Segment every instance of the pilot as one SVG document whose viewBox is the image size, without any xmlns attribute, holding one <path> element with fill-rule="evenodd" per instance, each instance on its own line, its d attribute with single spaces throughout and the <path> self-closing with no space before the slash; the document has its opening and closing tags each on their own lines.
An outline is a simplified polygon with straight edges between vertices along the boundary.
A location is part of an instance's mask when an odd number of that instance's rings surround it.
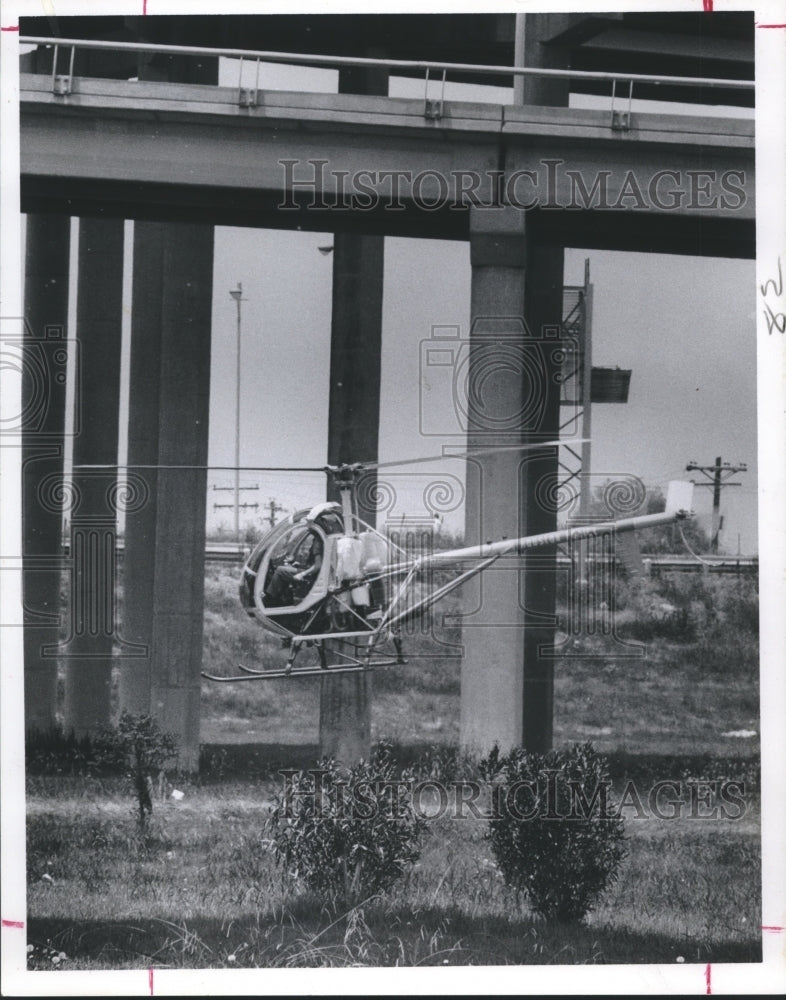
<svg viewBox="0 0 786 1000">
<path fill-rule="evenodd" d="M 279 606 L 297 603 L 304 597 L 317 577 L 322 564 L 324 547 L 321 537 L 315 532 L 311 531 L 308 537 L 309 546 L 299 545 L 297 551 L 298 564 L 288 560 L 284 562 L 276 568 L 267 590 L 271 603 Z M 299 569 L 300 562 L 305 562 L 305 568 Z"/>
</svg>

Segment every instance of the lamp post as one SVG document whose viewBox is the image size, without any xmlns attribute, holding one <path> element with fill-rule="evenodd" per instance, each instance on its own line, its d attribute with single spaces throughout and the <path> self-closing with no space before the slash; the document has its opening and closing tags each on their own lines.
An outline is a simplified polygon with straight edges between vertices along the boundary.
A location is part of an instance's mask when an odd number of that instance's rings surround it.
<svg viewBox="0 0 786 1000">
<path fill-rule="evenodd" d="M 235 425 L 235 476 L 234 499 L 235 523 L 235 538 L 238 545 L 240 544 L 240 525 L 239 521 L 240 513 L 239 498 L 240 484 L 240 398 L 241 360 L 241 302 L 246 301 L 242 297 L 242 283 L 238 282 L 237 288 L 229 291 L 230 296 L 235 300 L 237 308 L 236 373 L 236 402 Z"/>
</svg>

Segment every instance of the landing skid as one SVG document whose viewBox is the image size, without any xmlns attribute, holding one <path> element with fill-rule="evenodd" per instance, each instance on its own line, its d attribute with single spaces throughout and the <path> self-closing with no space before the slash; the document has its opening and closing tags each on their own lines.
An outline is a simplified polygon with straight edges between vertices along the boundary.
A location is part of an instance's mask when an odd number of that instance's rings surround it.
<svg viewBox="0 0 786 1000">
<path fill-rule="evenodd" d="M 300 641 L 294 637 L 292 641 L 288 661 L 284 668 L 269 670 L 262 670 L 238 664 L 238 668 L 242 673 L 238 675 L 220 676 L 202 670 L 202 676 L 209 680 L 220 683 L 267 680 L 291 677 L 311 677 L 362 672 L 376 667 L 406 664 L 400 637 L 392 636 L 396 654 L 395 657 L 376 658 L 373 644 L 365 647 L 361 644 L 341 639 L 333 639 L 336 643 L 350 648 L 353 652 L 346 652 L 336 648 L 330 650 L 331 656 L 339 658 L 339 662 L 328 663 L 328 651 L 324 640 L 316 640 L 311 639 Z M 298 656 L 304 644 L 310 647 L 316 647 L 320 662 L 319 666 L 307 666 L 299 667 L 295 665 Z"/>
<path fill-rule="evenodd" d="M 311 667 L 292 669 L 282 669 L 266 671 L 255 671 L 241 667 L 246 673 L 234 676 L 221 676 L 213 675 L 203 671 L 201 676 L 212 681 L 222 683 L 268 680 L 283 678 L 323 676 L 344 673 L 357 673 L 372 669 L 365 664 L 353 665 L 343 665 L 325 668 L 319 667 Z"/>
</svg>

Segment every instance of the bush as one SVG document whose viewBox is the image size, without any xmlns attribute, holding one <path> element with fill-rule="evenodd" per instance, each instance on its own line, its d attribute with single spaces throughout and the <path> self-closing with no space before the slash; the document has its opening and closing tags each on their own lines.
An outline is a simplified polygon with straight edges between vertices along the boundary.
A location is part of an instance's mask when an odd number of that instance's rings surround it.
<svg viewBox="0 0 786 1000">
<path fill-rule="evenodd" d="M 501 757 L 496 746 L 479 767 L 486 778 L 493 781 L 491 816 L 487 837 L 506 884 L 523 893 L 534 911 L 545 918 L 566 922 L 579 920 L 592 910 L 602 893 L 616 880 L 619 867 L 625 855 L 623 819 L 615 814 L 609 798 L 610 780 L 605 759 L 588 743 L 541 755 L 518 748 Z"/>
<path fill-rule="evenodd" d="M 284 865 L 288 875 L 331 903 L 354 903 L 389 889 L 419 857 L 419 839 L 425 828 L 425 821 L 415 814 L 412 805 L 410 775 L 406 770 L 398 775 L 388 747 L 378 746 L 369 762 L 362 761 L 351 769 L 341 768 L 334 760 L 322 760 L 314 770 L 286 772 L 287 786 L 271 816 L 272 841 L 275 860 Z"/>
<path fill-rule="evenodd" d="M 73 732 L 66 734 L 59 723 L 55 723 L 46 730 L 31 728 L 25 732 L 25 746 L 26 768 L 28 774 L 60 774 L 80 775 L 88 773 L 96 758 L 90 737 L 77 738 Z"/>
<path fill-rule="evenodd" d="M 139 830 L 144 832 L 153 809 L 153 779 L 161 774 L 169 762 L 177 757 L 178 749 L 176 740 L 170 735 L 162 732 L 154 718 L 145 714 L 133 715 L 124 710 L 115 729 L 103 729 L 96 737 L 93 744 L 95 757 L 98 766 L 123 772 L 131 783 L 136 798 Z"/>
</svg>

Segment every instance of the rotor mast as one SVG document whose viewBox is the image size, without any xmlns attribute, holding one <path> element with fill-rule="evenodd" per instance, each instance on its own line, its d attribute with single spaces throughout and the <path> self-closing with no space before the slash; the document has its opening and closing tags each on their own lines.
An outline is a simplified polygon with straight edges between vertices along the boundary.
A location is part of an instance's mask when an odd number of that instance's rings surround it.
<svg viewBox="0 0 786 1000">
<path fill-rule="evenodd" d="M 326 470 L 332 474 L 334 484 L 339 491 L 345 534 L 357 537 L 358 517 L 357 490 L 357 481 L 364 467 L 361 463 L 345 463 L 337 466 L 327 465 Z"/>
</svg>

